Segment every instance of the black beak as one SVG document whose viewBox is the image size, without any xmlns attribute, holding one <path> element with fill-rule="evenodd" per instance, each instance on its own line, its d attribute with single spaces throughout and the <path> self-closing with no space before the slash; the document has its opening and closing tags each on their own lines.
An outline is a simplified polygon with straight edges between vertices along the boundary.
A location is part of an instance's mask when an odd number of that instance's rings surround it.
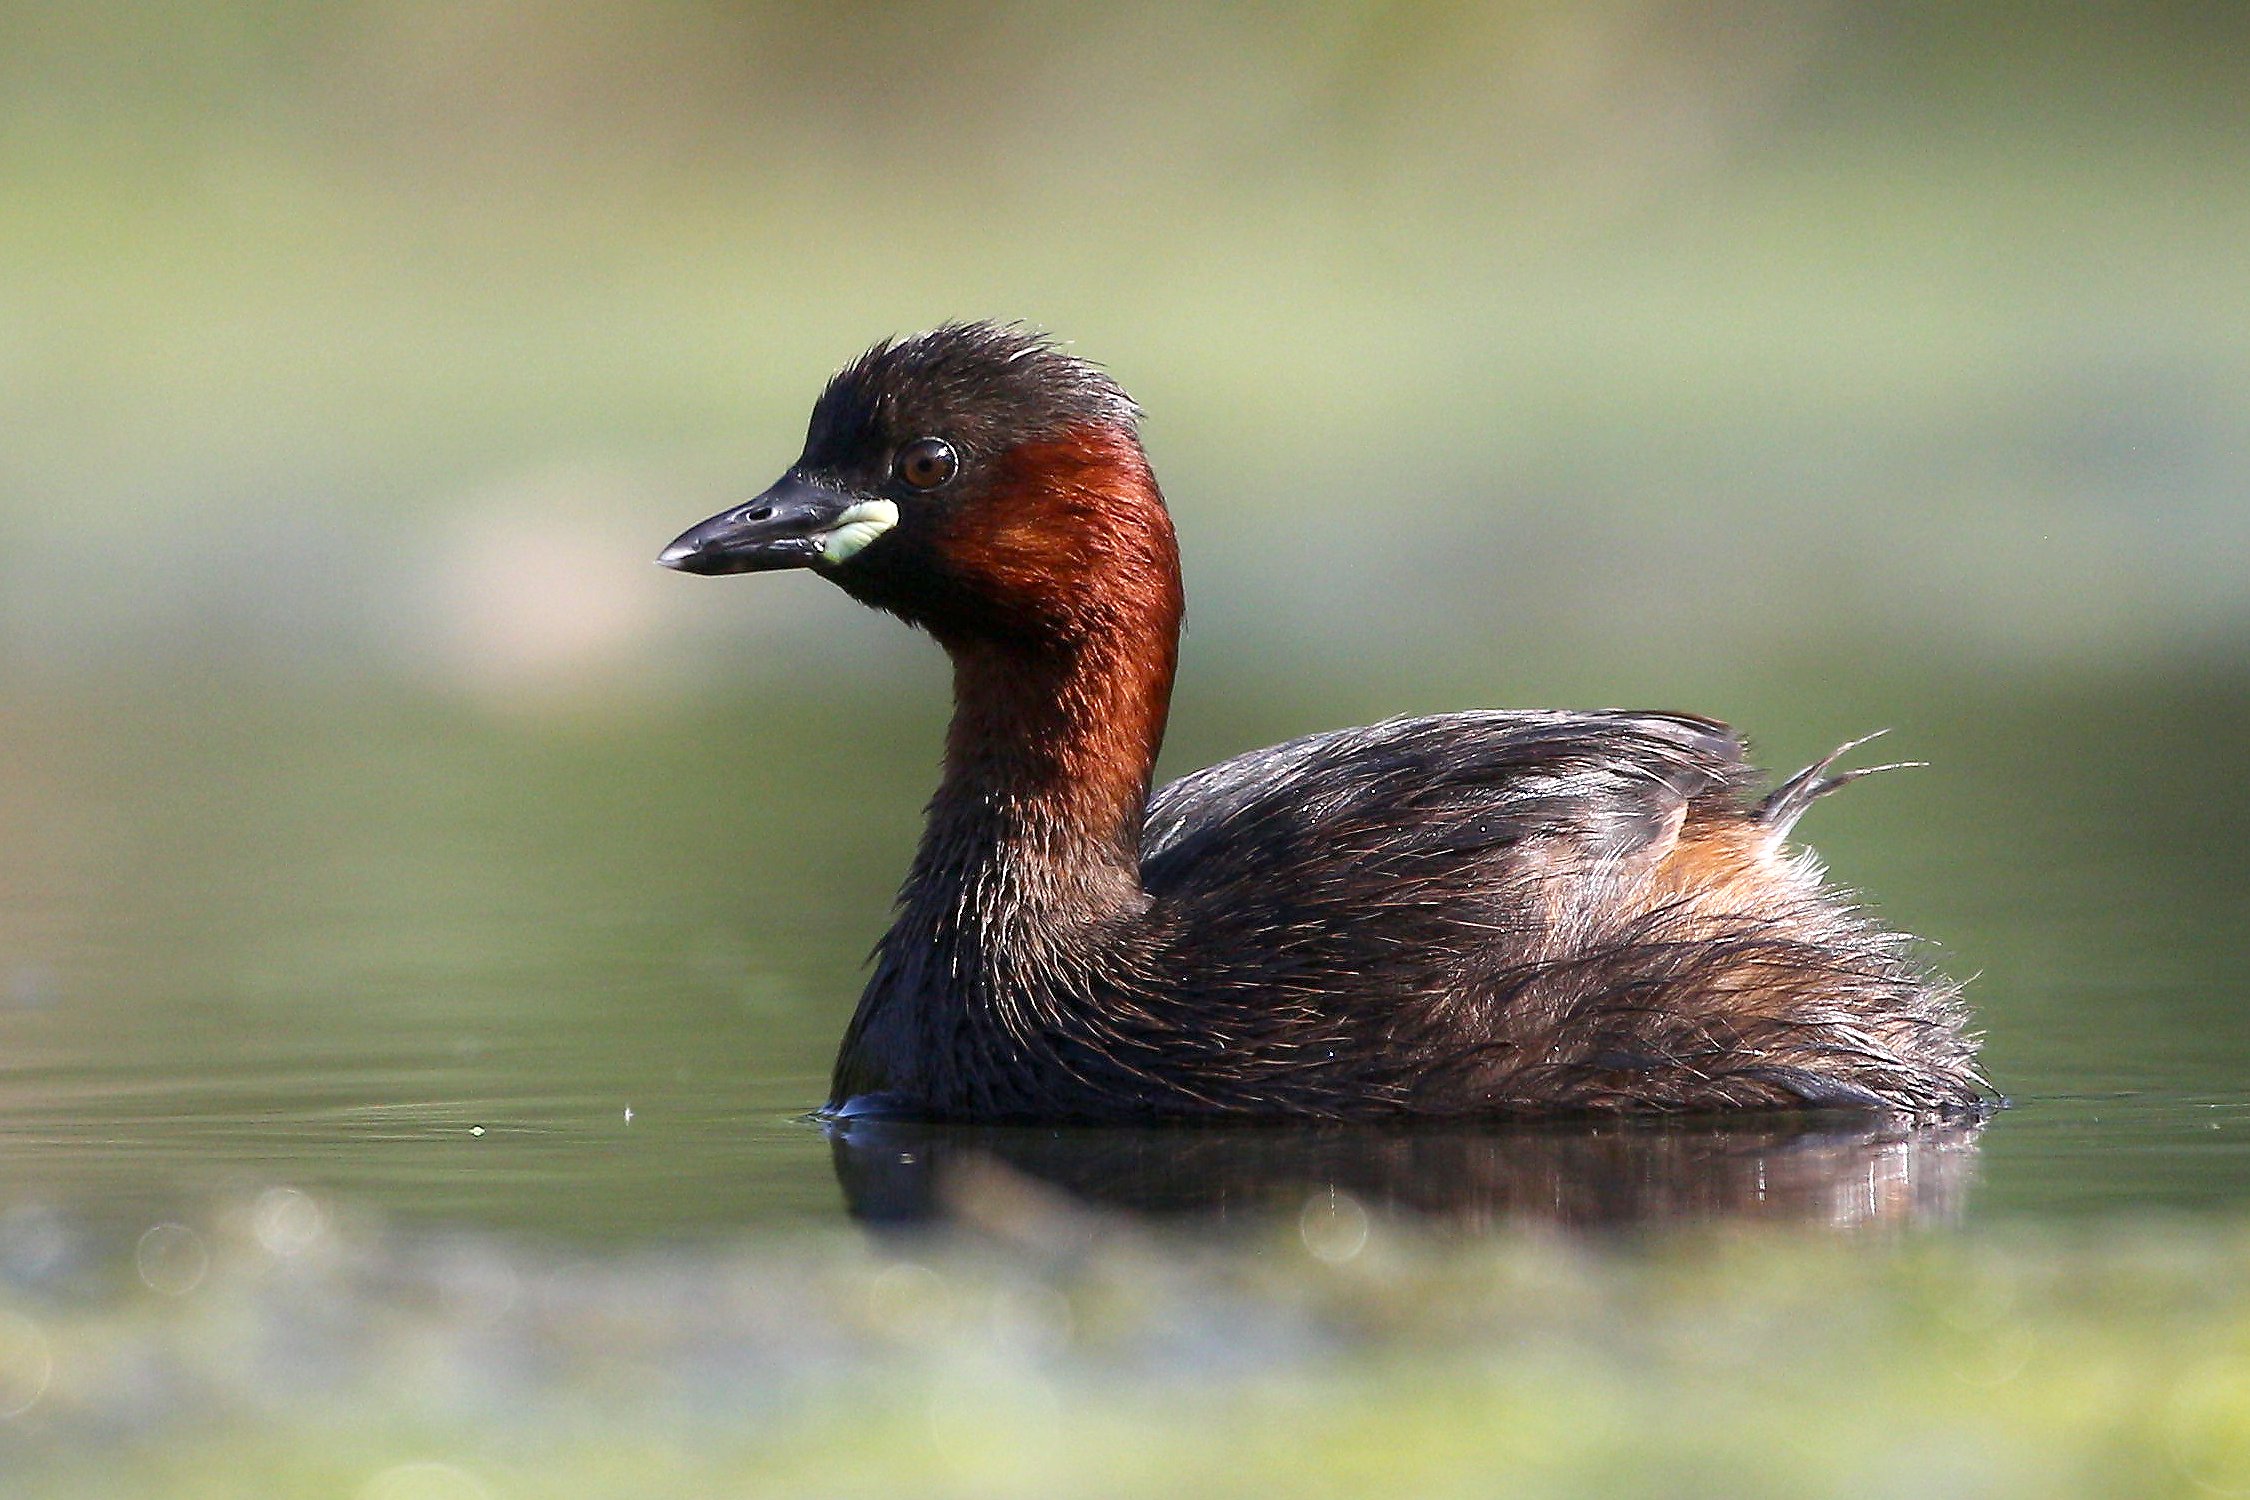
<svg viewBox="0 0 2250 1500">
<path fill-rule="evenodd" d="M 708 519 L 678 536 L 656 559 L 661 565 L 688 573 L 712 575 L 767 571 L 808 566 L 823 559 L 829 531 L 852 505 L 850 497 L 792 470 L 755 499 Z"/>
</svg>

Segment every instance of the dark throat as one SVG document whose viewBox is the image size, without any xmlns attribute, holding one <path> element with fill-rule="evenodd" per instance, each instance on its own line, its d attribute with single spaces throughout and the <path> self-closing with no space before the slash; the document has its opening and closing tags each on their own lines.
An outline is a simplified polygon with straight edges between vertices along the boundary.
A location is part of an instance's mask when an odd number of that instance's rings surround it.
<svg viewBox="0 0 2250 1500">
<path fill-rule="evenodd" d="M 915 885 L 933 877 L 958 894 L 962 882 L 999 887 L 1008 903 L 1040 907 L 1047 920 L 1106 915 L 1142 904 L 1139 868 L 1141 833 L 1154 762 L 1164 734 L 1176 659 L 1177 614 L 1154 610 L 1112 620 L 1080 639 L 1029 646 L 983 642 L 953 645 L 955 712 L 947 737 L 943 780 L 931 804 Z M 942 893 L 910 889 L 907 898 Z"/>
<path fill-rule="evenodd" d="M 1063 453 L 1042 453 L 1002 524 L 952 538 L 952 558 L 1008 603 L 1008 615 L 954 631 L 930 624 L 954 663 L 955 701 L 941 781 L 890 931 L 837 1063 L 836 1098 L 890 1093 L 942 1112 L 998 1077 L 1045 1076 L 1017 1065 L 1035 1051 L 1072 1069 L 1092 1065 L 1083 1039 L 1105 1031 L 1100 1008 L 1147 966 L 1149 898 L 1140 880 L 1141 835 L 1153 765 L 1165 731 L 1183 605 L 1172 527 L 1136 448 L 1106 452 L 1083 443 Z"/>
<path fill-rule="evenodd" d="M 999 882 L 1011 907 L 1039 906 L 1051 920 L 1145 906 L 1139 875 L 1140 838 L 1152 769 L 1165 730 L 1183 608 L 1176 535 L 1139 445 L 1130 430 L 1096 425 L 1011 454 L 1001 482 L 1008 502 L 983 508 L 948 537 L 949 558 L 997 607 L 983 624 L 954 631 L 931 625 L 955 666 L 955 712 L 946 743 L 945 770 L 908 897 L 943 897 L 927 880 Z"/>
</svg>

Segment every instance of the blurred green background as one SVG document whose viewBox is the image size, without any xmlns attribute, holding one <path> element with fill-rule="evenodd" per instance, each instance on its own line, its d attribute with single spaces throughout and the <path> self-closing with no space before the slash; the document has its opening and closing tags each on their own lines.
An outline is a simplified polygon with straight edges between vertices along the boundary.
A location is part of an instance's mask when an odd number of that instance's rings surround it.
<svg viewBox="0 0 2250 1500">
<path fill-rule="evenodd" d="M 873 338 L 963 315 L 1032 319 L 1109 365 L 1139 398 L 1185 542 L 1192 615 L 1168 771 L 1330 724 L 1467 704 L 1679 706 L 1734 718 L 1783 770 L 1872 727 L 1937 768 L 1838 798 L 1809 828 L 1838 869 L 1977 980 L 1995 1078 L 2026 1101 L 2134 1088 L 2231 1089 L 2250 1051 L 2232 1017 L 2250 883 L 2250 798 L 2228 767 L 2249 718 L 2250 14 L 2231 6 L 1631 4 L 1168 6 L 284 4 L 0 7 L 0 923 L 24 1116 L 79 1121 L 88 1098 L 207 1130 L 355 1108 L 415 1134 L 500 1113 L 604 1120 L 677 1090 L 711 1113 L 810 1107 L 930 783 L 946 685 L 934 651 L 810 578 L 692 581 L 648 565 L 663 540 L 785 466 L 825 373 Z M 2084 1191 L 2081 1175 L 2044 1171 L 1992 1192 Z M 97 1134 L 85 1169 L 140 1163 Z M 453 1181 L 445 1157 L 403 1199 Z"/>
<path fill-rule="evenodd" d="M 1107 365 L 1136 397 L 1185 545 L 1191 620 L 1167 772 L 1318 727 L 1462 705 L 1680 706 L 1734 719 L 1784 771 L 1871 727 L 1934 769 L 1864 785 L 1805 825 L 1834 868 L 1966 974 L 2011 1111 L 1985 1134 L 1965 1213 L 2002 1226 L 2236 1224 L 2250 1181 L 2241 976 L 2250 945 L 2250 666 L 2250 10 L 2235 4 L 1037 4 L 394 3 L 0 4 L 0 1285 L 37 1300 L 97 1264 L 130 1288 L 149 1226 L 178 1219 L 230 1244 L 210 1205 L 304 1190 L 343 1222 L 546 1236 L 589 1256 L 739 1230 L 831 1233 L 841 1214 L 827 1143 L 805 1126 L 933 777 L 946 683 L 931 648 L 809 578 L 702 581 L 649 566 L 666 539 L 782 469 L 826 373 L 875 338 L 961 316 L 1028 319 Z M 1597 1261 L 1563 1364 L 1602 1372 L 1612 1421 L 1672 1389 L 1604 1340 L 1656 1291 Z M 2205 1475 L 2250 1476 L 2241 1319 L 2163 1304 L 2236 1363 L 2190 1434 Z M 2185 1441 L 2158 1415 L 2074 1479 L 2018 1463 L 1980 1493 L 2120 1492 Z M 2146 1265 L 2055 1273 L 2021 1240 L 1983 1247 L 2029 1304 L 2084 1275 L 2148 1290 Z M 2180 1336 L 2155 1317 L 2114 1365 L 2037 1366 L 2049 1416 Z M 1781 1361 L 1919 1360 L 1913 1339 L 1800 1349 L 1733 1325 L 1708 1336 Z M 105 1495 L 119 1482 L 60 1385 L 49 1456 Z M 208 1330 L 163 1307 L 136 1334 L 209 1356 Z M 1424 1348 L 1410 1333 L 1340 1379 L 1342 1400 Z M 409 1294 L 382 1278 L 334 1294 L 373 1318 Z M 1835 1275 L 1910 1303 L 1880 1260 Z M 1753 1274 L 1826 1285 L 1785 1247 Z M 1225 1291 L 1180 1293 L 1188 1320 L 1241 1307 Z M 283 1366 L 204 1400 L 257 1406 Z M 0 1399 L 29 1347 L 0 1322 Z M 2198 1266 L 2231 1285 L 2238 1251 L 2206 1246 Z M 786 1255 L 741 1276 L 816 1277 Z M 1566 1411 L 1541 1452 L 1577 1452 Z M 1944 1295 L 1981 1307 L 1974 1265 Z"/>
<path fill-rule="evenodd" d="M 1031 319 L 1109 365 L 1152 412 L 1147 435 L 1188 542 L 1200 672 L 1273 651 L 1327 676 L 1443 673 L 1495 696 L 1641 700 L 1839 650 L 1973 669 L 2163 669 L 2227 660 L 2249 626 L 2242 485 L 2250 374 L 2249 18 L 2236 5 L 1512 4 L 730 6 L 597 4 L 241 4 L 0 7 L 0 460 L 8 656 L 18 668 L 79 671 L 166 656 L 377 671 L 488 700 L 564 695 L 602 711 L 806 674 L 895 677 L 894 636 L 809 587 L 694 588 L 641 566 L 653 544 L 785 463 L 824 374 L 876 336 L 965 315 Z"/>
<path fill-rule="evenodd" d="M 624 1105 L 690 1075 L 706 1101 L 809 1107 L 912 836 L 943 716 L 944 675 L 929 646 L 808 578 L 704 583 L 649 566 L 663 540 L 785 466 L 825 373 L 875 337 L 965 315 L 1032 319 L 1109 365 L 1138 397 L 1185 544 L 1192 612 L 1168 771 L 1319 726 L 1464 704 L 1689 706 L 1743 723 L 1783 770 L 1874 726 L 1936 770 L 1863 788 L 1809 825 L 1839 869 L 1978 980 L 1996 1078 L 2020 1096 L 2239 1078 L 2229 993 L 2244 947 L 2246 792 L 2225 769 L 2249 717 L 2250 15 L 2233 6 L 1633 4 L 1182 6 L 254 4 L 0 8 L 0 850 L 0 932 L 21 994 L 18 1047 L 208 1123 L 239 1097 L 490 1114 L 500 1096 Z"/>
</svg>

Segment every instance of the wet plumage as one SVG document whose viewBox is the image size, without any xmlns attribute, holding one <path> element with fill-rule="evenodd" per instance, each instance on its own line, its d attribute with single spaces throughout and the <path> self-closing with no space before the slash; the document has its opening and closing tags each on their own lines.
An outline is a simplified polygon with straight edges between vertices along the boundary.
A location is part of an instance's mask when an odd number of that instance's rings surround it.
<svg viewBox="0 0 2250 1500">
<path fill-rule="evenodd" d="M 665 560 L 694 572 L 814 565 L 856 596 L 926 628 L 954 658 L 957 710 L 925 836 L 837 1063 L 833 1108 L 956 1119 L 1348 1118 L 1819 1106 L 1934 1115 L 1978 1111 L 1984 1100 L 1957 990 L 1837 889 L 1787 836 L 1812 799 L 1855 775 L 1817 766 L 1770 793 L 1731 729 L 1692 715 L 1471 711 L 1316 734 L 1224 761 L 1148 794 L 1169 700 L 1181 605 L 1172 528 L 1134 430 L 1134 409 L 1108 377 L 1030 334 L 990 325 L 958 325 L 875 350 L 840 375 L 817 406 L 805 455 L 764 498 L 686 533 Z"/>
</svg>

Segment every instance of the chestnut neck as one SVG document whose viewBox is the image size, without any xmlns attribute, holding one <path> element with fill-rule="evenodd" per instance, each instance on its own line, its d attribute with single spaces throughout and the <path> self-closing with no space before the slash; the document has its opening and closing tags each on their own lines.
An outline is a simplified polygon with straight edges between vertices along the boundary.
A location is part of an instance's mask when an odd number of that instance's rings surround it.
<svg viewBox="0 0 2250 1500">
<path fill-rule="evenodd" d="M 948 567 L 976 603 L 941 620 L 921 617 L 953 659 L 956 700 L 940 785 L 896 915 L 838 1057 L 833 1100 L 887 1094 L 928 1101 L 975 1090 L 979 1078 L 1016 1076 L 1023 1053 L 1055 1046 L 1039 1016 L 1089 1002 L 1102 976 L 1135 970 L 1149 899 L 1139 877 L 1139 851 L 1150 777 L 1168 712 L 1182 608 L 1177 549 L 1168 515 L 1131 431 L 1095 429 L 1013 455 L 996 503 L 964 509 L 938 542 Z"/>
<path fill-rule="evenodd" d="M 1118 899 L 1139 897 L 1139 845 L 1153 766 L 1163 738 L 1174 676 L 1183 603 L 1174 530 L 1135 437 L 1099 427 L 1016 454 L 997 523 L 966 527 L 951 541 L 956 565 L 1004 587 L 1011 628 L 940 634 L 954 666 L 955 709 L 917 873 L 941 882 L 964 880 L 963 863 L 1015 866 L 1026 879 L 1006 882 L 1110 907 Z"/>
</svg>

